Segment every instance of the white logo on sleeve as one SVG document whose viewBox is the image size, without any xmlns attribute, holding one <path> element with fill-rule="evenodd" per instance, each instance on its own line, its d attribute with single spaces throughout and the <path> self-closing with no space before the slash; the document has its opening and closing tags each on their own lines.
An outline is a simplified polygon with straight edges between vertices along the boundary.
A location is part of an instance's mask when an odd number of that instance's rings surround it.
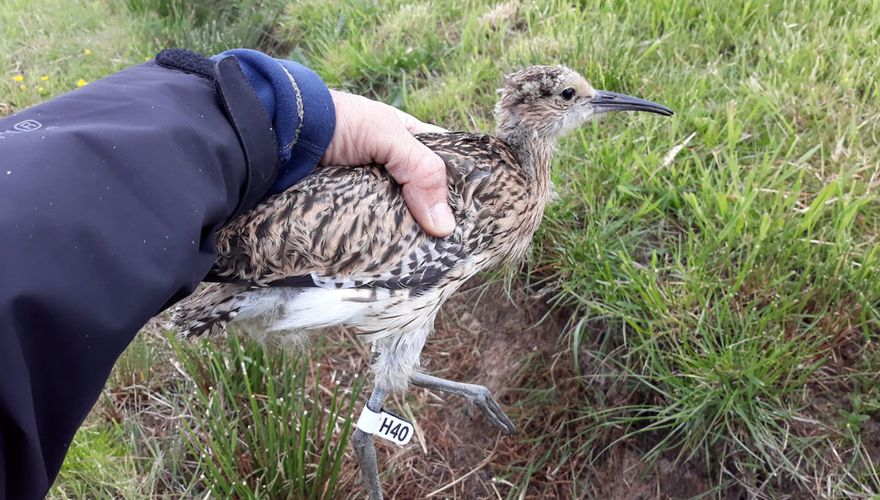
<svg viewBox="0 0 880 500">
<path fill-rule="evenodd" d="M 41 128 L 42 124 L 35 120 L 29 119 L 16 123 L 13 128 L 18 131 L 24 132 L 28 132 L 36 130 Z"/>
<path fill-rule="evenodd" d="M 4 131 L 0 132 L 0 139 L 6 139 L 8 134 L 9 135 L 25 133 L 35 131 L 40 129 L 44 126 L 40 122 L 32 119 L 27 119 L 14 124 L 12 128 Z"/>
</svg>

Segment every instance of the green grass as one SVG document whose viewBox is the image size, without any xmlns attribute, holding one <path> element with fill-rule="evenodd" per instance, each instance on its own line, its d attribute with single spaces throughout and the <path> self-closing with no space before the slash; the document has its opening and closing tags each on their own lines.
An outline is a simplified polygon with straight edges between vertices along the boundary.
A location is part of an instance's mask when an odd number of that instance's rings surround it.
<svg viewBox="0 0 880 500">
<path fill-rule="evenodd" d="M 167 495 L 231 497 L 308 498 L 329 498 L 334 496 L 353 424 L 351 417 L 363 380 L 320 366 L 253 343 L 242 344 L 235 340 L 221 346 L 210 343 L 181 344 L 153 328 L 132 344 L 116 367 L 104 395 L 84 427 L 78 433 L 56 485 L 50 493 L 51 498 L 88 498 L 111 497 L 140 498 Z"/>
<path fill-rule="evenodd" d="M 143 33 L 159 47 L 185 47 L 211 54 L 238 47 L 257 47 L 271 52 L 275 49 L 281 49 L 280 42 L 273 38 L 272 30 L 284 8 L 284 0 L 261 0 L 257 1 L 231 0 L 220 2 L 209 0 L 184 1 L 178 0 L 128 0 L 128 6 L 134 15 L 153 21 L 144 26 Z"/>
<path fill-rule="evenodd" d="M 64 470 L 60 476 L 51 496 L 58 498 L 67 498 L 106 497 L 117 496 L 130 497 L 138 493 L 138 485 L 142 476 L 134 463 L 134 452 L 119 426 L 105 425 L 97 426 L 87 425 L 81 428 L 66 457 Z"/>
<path fill-rule="evenodd" d="M 566 401 L 567 434 L 541 436 L 534 445 L 562 451 L 576 467 L 599 466 L 616 446 L 635 447 L 647 461 L 671 457 L 699 464 L 719 491 L 733 488 L 759 495 L 870 496 L 880 494 L 877 439 L 880 318 L 880 230 L 880 143 L 876 125 L 880 120 L 880 2 L 774 1 L 764 2 L 658 1 L 512 2 L 506 11 L 484 1 L 407 2 L 387 1 L 226 2 L 219 11 L 172 0 L 132 0 L 126 4 L 52 2 L 38 14 L 24 2 L 8 0 L 0 12 L 0 107 L 19 109 L 143 59 L 165 45 L 183 45 L 210 52 L 234 46 L 258 46 L 311 65 L 330 85 L 380 99 L 448 128 L 491 131 L 491 109 L 502 74 L 531 63 L 563 63 L 582 72 L 596 87 L 647 97 L 675 109 L 676 117 L 616 116 L 583 129 L 561 144 L 553 177 L 562 200 L 549 209 L 526 273 L 530 285 L 548 290 L 552 304 L 573 314 L 567 358 L 578 375 L 577 399 Z M 295 357 L 282 364 L 258 350 L 248 352 L 281 374 L 218 370 L 241 356 L 240 345 L 167 349 L 142 340 L 124 357 L 107 391 L 157 382 L 149 393 L 164 394 L 187 425 L 141 434 L 136 423 L 103 419 L 81 431 L 56 492 L 61 496 L 109 491 L 85 456 L 135 456 L 115 466 L 145 478 L 136 489 L 122 480 L 115 491 L 122 496 L 215 489 L 226 495 L 296 484 L 295 496 L 315 496 L 335 467 L 322 459 L 329 418 L 279 437 L 264 416 L 272 409 L 269 400 L 247 398 L 293 388 L 287 378 L 305 369 Z M 149 371 L 169 358 L 189 377 L 205 375 L 225 392 L 205 395 Z M 278 440 L 303 440 L 308 445 L 263 453 L 255 470 L 242 470 L 238 441 L 257 451 Z M 531 477 L 549 465 L 540 461 L 504 472 L 513 496 L 526 491 Z M 542 387 L 524 387 L 528 404 L 561 403 Z M 216 461 L 195 460 L 206 445 L 215 450 Z M 298 399 L 313 393 L 312 382 L 301 382 Z M 569 491 L 583 496 L 587 473 Z M 599 388 L 610 383 L 619 388 L 612 397 Z M 302 398 L 289 411 L 313 404 Z M 204 421 L 208 409 L 220 419 Z"/>
<path fill-rule="evenodd" d="M 115 11 L 112 6 L 102 2 L 68 2 L 52 0 L 42 4 L 45 8 L 33 9 L 31 3 L 20 0 L 5 0 L 0 11 L 0 31 L 2 35 L 0 61 L 2 76 L 0 86 L 0 113 L 23 108 L 50 97 L 76 88 L 78 83 L 92 81 L 131 64 L 142 62 L 154 53 L 154 48 L 131 34 L 143 28 L 140 20 Z"/>
<path fill-rule="evenodd" d="M 258 496 L 268 497 L 322 498 L 333 497 L 353 423 L 350 417 L 361 386 L 358 382 L 347 396 L 336 382 L 325 398 L 318 378 L 308 382 L 310 365 L 302 359 L 281 355 L 273 356 L 260 346 L 246 347 L 233 340 L 230 352 L 217 351 L 205 345 L 196 350 L 178 345 L 176 351 L 185 373 L 193 374 L 195 397 L 186 407 L 193 418 L 183 425 L 190 451 L 201 459 L 195 473 L 208 487 L 208 492 L 222 498 Z"/>
</svg>

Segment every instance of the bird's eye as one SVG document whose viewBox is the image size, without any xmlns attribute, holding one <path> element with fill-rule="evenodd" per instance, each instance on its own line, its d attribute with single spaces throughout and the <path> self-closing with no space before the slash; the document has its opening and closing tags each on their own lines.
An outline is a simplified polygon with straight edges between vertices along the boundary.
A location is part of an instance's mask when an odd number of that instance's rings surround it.
<svg viewBox="0 0 880 500">
<path fill-rule="evenodd" d="M 567 101 L 572 99 L 575 96 L 576 92 L 574 88 L 568 88 L 564 89 L 560 94 L 560 95 L 563 99 Z"/>
</svg>

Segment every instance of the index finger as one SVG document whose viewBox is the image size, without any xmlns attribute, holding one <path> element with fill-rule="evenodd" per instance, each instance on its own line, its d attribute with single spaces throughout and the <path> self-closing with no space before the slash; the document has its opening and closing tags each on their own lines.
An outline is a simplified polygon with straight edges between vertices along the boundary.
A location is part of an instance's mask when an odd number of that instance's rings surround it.
<svg viewBox="0 0 880 500">
<path fill-rule="evenodd" d="M 407 113 L 395 108 L 395 111 L 398 117 L 412 135 L 423 133 L 441 133 L 448 132 L 448 130 L 432 124 L 425 123 Z"/>
</svg>

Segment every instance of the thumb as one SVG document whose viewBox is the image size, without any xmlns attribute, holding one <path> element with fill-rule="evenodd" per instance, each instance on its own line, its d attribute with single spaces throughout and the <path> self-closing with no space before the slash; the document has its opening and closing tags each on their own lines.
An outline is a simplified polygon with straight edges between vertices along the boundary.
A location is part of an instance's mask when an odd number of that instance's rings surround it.
<svg viewBox="0 0 880 500">
<path fill-rule="evenodd" d="M 447 201 L 448 195 L 446 171 L 445 164 L 441 158 L 402 128 L 395 141 L 396 145 L 390 148 L 384 162 L 387 170 L 403 188 L 404 199 L 410 211 L 423 230 L 434 236 L 445 237 L 452 233 L 455 227 L 455 220 Z"/>
</svg>

